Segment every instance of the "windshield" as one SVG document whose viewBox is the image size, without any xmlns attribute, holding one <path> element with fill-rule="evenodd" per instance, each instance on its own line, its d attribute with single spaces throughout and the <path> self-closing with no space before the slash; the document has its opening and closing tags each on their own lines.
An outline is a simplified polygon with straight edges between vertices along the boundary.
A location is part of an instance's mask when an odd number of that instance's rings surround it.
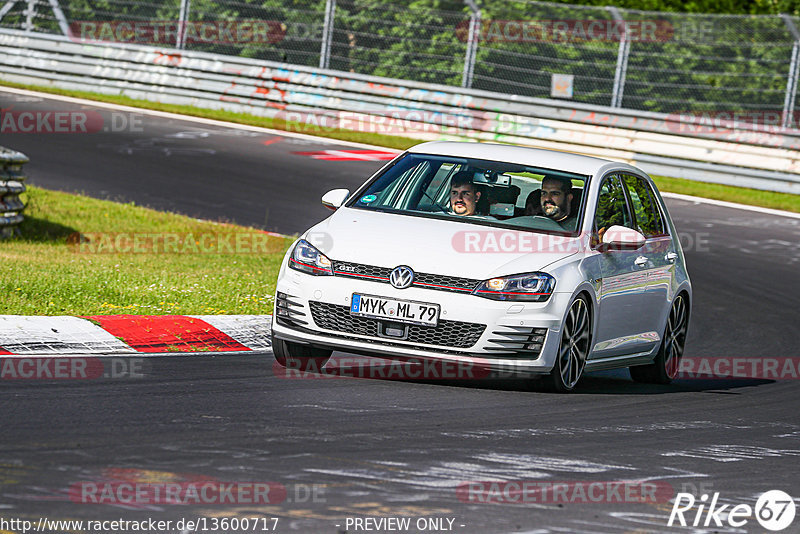
<svg viewBox="0 0 800 534">
<path fill-rule="evenodd" d="M 551 169 L 545 169 L 507 162 L 418 154 L 406 154 L 347 202 L 348 207 L 426 217 L 441 218 L 463 222 L 541 232 L 576 233 L 583 213 L 583 192 L 589 177 Z"/>
</svg>

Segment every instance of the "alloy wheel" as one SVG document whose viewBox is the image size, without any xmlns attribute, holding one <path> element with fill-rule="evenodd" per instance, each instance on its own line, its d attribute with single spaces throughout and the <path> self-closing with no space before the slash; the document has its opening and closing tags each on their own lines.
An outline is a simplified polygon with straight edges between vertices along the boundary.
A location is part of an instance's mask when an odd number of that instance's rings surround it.
<svg viewBox="0 0 800 534">
<path fill-rule="evenodd" d="M 664 362 L 666 375 L 671 379 L 674 379 L 678 373 L 681 358 L 683 354 L 687 329 L 687 316 L 686 305 L 683 296 L 679 294 L 673 303 L 667 323 L 664 340 Z"/>
<path fill-rule="evenodd" d="M 559 352 L 559 371 L 565 391 L 573 389 L 581 377 L 589 351 L 590 329 L 589 311 L 586 301 L 582 298 L 578 298 L 572 304 L 565 320 L 564 324 Z"/>
</svg>

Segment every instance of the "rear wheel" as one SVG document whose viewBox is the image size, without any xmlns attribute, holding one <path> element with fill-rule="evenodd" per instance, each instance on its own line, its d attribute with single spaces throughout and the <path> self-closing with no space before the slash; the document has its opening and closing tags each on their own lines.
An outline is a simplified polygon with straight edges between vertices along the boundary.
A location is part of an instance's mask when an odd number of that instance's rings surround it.
<svg viewBox="0 0 800 534">
<path fill-rule="evenodd" d="M 629 367 L 630 375 L 634 381 L 646 383 L 668 384 L 677 376 L 684 349 L 688 323 L 688 316 L 687 301 L 683 294 L 676 296 L 670 311 L 661 345 L 653 363 L 645 366 Z"/>
<path fill-rule="evenodd" d="M 559 392 L 568 392 L 573 390 L 581 378 L 590 349 L 591 331 L 591 316 L 588 303 L 585 297 L 581 295 L 576 298 L 571 305 L 562 326 L 561 338 L 555 365 L 552 371 L 546 378 L 548 389 Z"/>
<path fill-rule="evenodd" d="M 320 372 L 322 368 L 331 356 L 332 351 L 327 349 L 321 349 L 276 338 L 273 334 L 272 339 L 272 345 L 274 356 L 277 362 L 288 369 L 309 372 Z"/>
</svg>

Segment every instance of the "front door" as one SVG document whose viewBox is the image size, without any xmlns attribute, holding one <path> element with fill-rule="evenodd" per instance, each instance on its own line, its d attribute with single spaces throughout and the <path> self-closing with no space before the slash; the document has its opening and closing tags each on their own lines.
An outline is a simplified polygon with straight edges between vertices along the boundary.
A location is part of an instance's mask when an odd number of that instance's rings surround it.
<svg viewBox="0 0 800 534">
<path fill-rule="evenodd" d="M 605 177 L 600 189 L 594 218 L 593 241 L 595 252 L 592 259 L 599 264 L 600 280 L 594 280 L 598 299 L 597 328 L 592 359 L 602 358 L 647 351 L 654 341 L 647 338 L 650 320 L 642 314 L 643 301 L 648 283 L 648 266 L 641 261 L 641 251 L 617 250 L 600 251 L 599 245 L 606 230 L 615 225 L 636 229 L 620 175 L 614 174 Z"/>
</svg>

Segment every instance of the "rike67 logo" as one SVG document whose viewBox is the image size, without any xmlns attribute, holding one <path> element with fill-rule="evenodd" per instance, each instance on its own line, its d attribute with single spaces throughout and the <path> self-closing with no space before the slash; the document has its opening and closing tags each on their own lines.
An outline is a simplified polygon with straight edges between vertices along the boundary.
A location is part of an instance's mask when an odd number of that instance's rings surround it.
<svg viewBox="0 0 800 534">
<path fill-rule="evenodd" d="M 795 517 L 796 507 L 791 496 L 780 490 L 769 490 L 758 497 L 754 508 L 747 504 L 718 504 L 720 492 L 715 492 L 709 502 L 709 494 L 703 494 L 698 500 L 691 493 L 678 493 L 675 500 L 667 525 L 671 526 L 718 527 L 728 526 L 736 528 L 745 526 L 751 519 L 755 518 L 762 528 L 771 531 L 782 531 L 792 524 Z"/>
</svg>

